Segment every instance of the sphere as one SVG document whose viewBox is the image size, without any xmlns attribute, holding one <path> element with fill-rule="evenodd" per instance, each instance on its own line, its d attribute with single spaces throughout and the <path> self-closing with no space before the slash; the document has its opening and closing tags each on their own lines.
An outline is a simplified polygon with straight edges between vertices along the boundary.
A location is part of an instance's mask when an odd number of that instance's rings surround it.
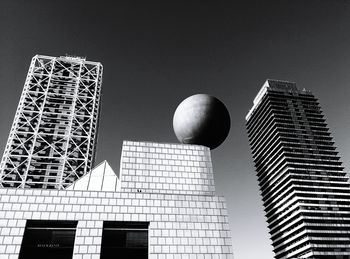
<svg viewBox="0 0 350 259">
<path fill-rule="evenodd" d="M 173 121 L 173 126 L 176 137 L 182 144 L 194 144 L 203 145 L 213 149 L 219 146 L 226 138 L 230 129 L 230 116 L 228 111 L 223 103 L 215 97 L 205 94 L 197 94 L 189 97 L 182 101 L 177 108 L 174 114 Z"/>
</svg>

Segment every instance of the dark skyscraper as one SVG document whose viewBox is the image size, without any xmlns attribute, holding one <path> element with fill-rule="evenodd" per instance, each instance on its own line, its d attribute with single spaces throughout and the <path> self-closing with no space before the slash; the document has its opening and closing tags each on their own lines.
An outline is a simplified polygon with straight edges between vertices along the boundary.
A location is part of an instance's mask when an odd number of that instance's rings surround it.
<svg viewBox="0 0 350 259">
<path fill-rule="evenodd" d="M 87 61 L 83 58 L 66 56 L 54 57 L 35 55 L 32 60 L 27 77 L 1 163 L 0 170 L 0 183 L 1 187 L 60 189 L 64 188 L 83 176 L 91 170 L 94 159 L 102 78 L 102 63 Z"/>
<path fill-rule="evenodd" d="M 268 224 L 276 258 L 281 259 L 294 258 L 337 259 L 350 257 L 350 188 L 347 175 L 344 171 L 318 101 L 310 91 L 298 89 L 295 83 L 272 80 L 267 80 L 254 100 L 254 104 L 246 117 L 248 134 Z"/>
</svg>

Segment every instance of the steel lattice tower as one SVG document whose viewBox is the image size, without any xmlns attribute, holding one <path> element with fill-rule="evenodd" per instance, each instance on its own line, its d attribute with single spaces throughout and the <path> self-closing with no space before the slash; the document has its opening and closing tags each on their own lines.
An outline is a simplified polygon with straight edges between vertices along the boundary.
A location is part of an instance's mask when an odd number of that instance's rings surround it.
<svg viewBox="0 0 350 259">
<path fill-rule="evenodd" d="M 256 97 L 252 108 L 246 117 L 248 134 L 266 214 L 268 224 L 274 248 L 275 258 L 280 259 L 304 258 L 313 259 L 344 259 L 350 257 L 350 189 L 349 180 L 344 171 L 323 114 L 318 101 L 310 91 L 297 89 L 296 84 L 283 81 L 267 80 Z"/>
<path fill-rule="evenodd" d="M 93 165 L 95 152 L 102 80 L 102 63 L 87 61 L 83 58 L 66 56 L 54 57 L 35 55 L 32 60 L 14 120 L 5 149 L 0 168 L 0 183 L 1 187 L 62 189 L 68 186 L 75 180 L 88 173 Z"/>
</svg>

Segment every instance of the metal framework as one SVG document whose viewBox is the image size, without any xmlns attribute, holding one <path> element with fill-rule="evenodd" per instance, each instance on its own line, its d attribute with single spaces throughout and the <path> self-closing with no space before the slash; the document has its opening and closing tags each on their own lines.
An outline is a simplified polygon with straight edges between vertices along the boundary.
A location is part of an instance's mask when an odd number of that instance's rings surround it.
<svg viewBox="0 0 350 259">
<path fill-rule="evenodd" d="M 35 55 L 32 60 L 11 130 L 0 166 L 0 186 L 18 188 L 32 188 L 61 189 L 66 187 L 89 172 L 93 165 L 94 160 L 100 101 L 100 96 L 102 80 L 102 63 L 87 61 L 83 58 L 66 56 L 54 57 Z"/>
</svg>

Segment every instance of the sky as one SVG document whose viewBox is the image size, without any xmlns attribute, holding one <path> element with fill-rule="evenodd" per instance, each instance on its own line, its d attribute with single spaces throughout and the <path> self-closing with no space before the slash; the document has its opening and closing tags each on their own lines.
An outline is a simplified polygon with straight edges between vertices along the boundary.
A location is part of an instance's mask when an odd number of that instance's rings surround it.
<svg viewBox="0 0 350 259">
<path fill-rule="evenodd" d="M 0 0 L 0 151 L 4 149 L 31 59 L 36 54 L 59 56 L 67 54 L 85 56 L 88 60 L 101 62 L 104 66 L 102 92 L 102 104 L 99 131 L 96 164 L 106 159 L 118 172 L 122 140 L 148 141 L 178 143 L 172 127 L 172 118 L 177 105 L 188 96 L 199 93 L 211 94 L 221 100 L 229 110 L 231 118 L 231 130 L 225 142 L 212 152 L 212 156 L 217 194 L 226 196 L 235 259 L 265 259 L 274 258 L 245 128 L 245 118 L 255 96 L 267 78 L 285 80 L 296 82 L 299 88 L 311 90 L 319 99 L 346 169 L 350 169 L 350 0 L 305 0 L 169 1 L 90 1 Z"/>
</svg>

